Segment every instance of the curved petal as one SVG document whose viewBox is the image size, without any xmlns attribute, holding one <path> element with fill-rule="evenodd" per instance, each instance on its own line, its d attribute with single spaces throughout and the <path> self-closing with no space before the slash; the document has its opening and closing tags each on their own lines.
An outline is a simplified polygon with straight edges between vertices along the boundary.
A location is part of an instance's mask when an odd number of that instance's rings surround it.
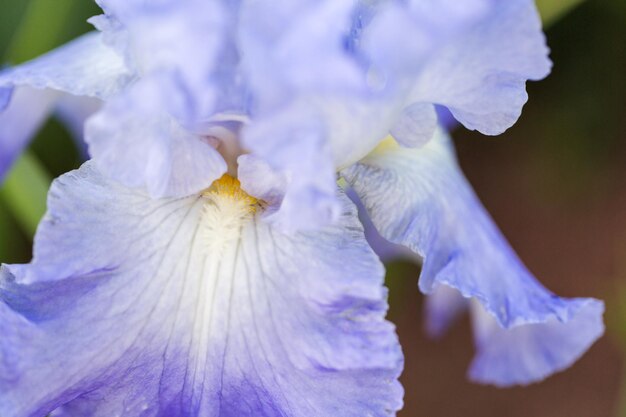
<svg viewBox="0 0 626 417">
<path fill-rule="evenodd" d="M 247 78 L 262 112 L 281 107 L 298 95 L 311 96 L 327 93 L 331 96 L 343 95 L 347 93 L 362 92 L 365 85 L 365 77 L 356 59 L 345 49 L 346 33 L 350 27 L 352 15 L 356 2 L 352 1 L 314 0 L 283 1 L 271 8 L 262 2 L 243 2 L 240 11 L 240 26 L 238 30 L 238 44 L 240 49 L 242 73 Z"/>
<path fill-rule="evenodd" d="M 403 360 L 392 325 L 383 319 L 386 308 L 382 266 L 366 244 L 353 206 L 342 197 L 343 211 L 338 224 L 313 233 L 284 235 L 258 219 L 262 205 L 239 189 L 236 180 L 223 178 L 202 194 L 187 198 L 155 200 L 104 178 L 90 163 L 62 177 L 52 186 L 48 212 L 37 235 L 35 256 L 32 264 L 4 266 L 0 280 L 0 324 L 12 337 L 0 340 L 0 414 L 7 417 L 40 416 L 64 405 L 64 412 L 74 416 L 303 416 L 393 416 L 401 404 L 401 390 L 397 379 Z M 10 380 L 5 377 L 7 364 L 13 367 Z"/>
<path fill-rule="evenodd" d="M 253 104 L 251 111 L 252 123 L 246 128 L 242 139 L 246 148 L 258 154 L 276 170 L 290 178 L 284 203 L 277 215 L 283 216 L 286 227 L 316 227 L 333 219 L 336 214 L 336 204 L 331 198 L 335 188 L 335 170 L 350 165 L 371 151 L 386 134 L 402 109 L 404 102 L 378 93 L 368 84 L 366 67 L 346 44 L 349 30 L 355 19 L 358 3 L 353 1 L 322 1 L 299 0 L 295 1 L 281 1 L 279 7 L 269 8 L 261 2 L 242 3 L 238 33 L 242 76 L 247 82 Z M 305 155 L 312 163 L 304 163 Z"/>
<path fill-rule="evenodd" d="M 96 98 L 81 96 L 63 95 L 58 102 L 55 108 L 55 115 L 60 119 L 71 134 L 84 160 L 88 159 L 87 147 L 84 138 L 85 121 L 102 107 L 103 101 Z"/>
<path fill-rule="evenodd" d="M 409 147 L 418 147 L 423 145 L 431 139 L 435 133 L 437 126 L 437 114 L 432 104 L 416 103 L 406 108 L 399 120 L 391 130 L 390 132 L 397 141 L 402 145 Z"/>
<path fill-rule="evenodd" d="M 98 33 L 89 33 L 65 45 L 29 62 L 0 72 L 0 98 L 0 142 L 0 180 L 31 138 L 46 119 L 62 96 L 59 92 L 64 92 L 72 95 L 105 98 L 117 92 L 133 79 L 126 69 L 120 57 L 112 50 L 104 45 Z M 5 94 L 15 88 L 14 94 Z"/>
<path fill-rule="evenodd" d="M 343 182 L 346 194 L 356 206 L 357 208 L 360 221 L 363 226 L 366 239 L 370 246 L 381 260 L 385 263 L 400 260 L 405 260 L 413 262 L 419 262 L 419 256 L 404 246 L 393 243 L 382 237 L 376 229 L 372 222 L 366 209 L 352 188 L 345 186 L 345 182 Z"/>
<path fill-rule="evenodd" d="M 51 90 L 41 90 L 25 87 L 20 87 L 13 92 L 9 106 L 4 111 L 0 112 L 0 183 L 15 161 L 31 139 L 48 117 L 59 97 L 59 93 Z"/>
<path fill-rule="evenodd" d="M 364 157 L 391 131 L 401 144 L 412 147 L 421 146 L 433 137 L 437 119 L 433 103 L 445 104 L 467 126 L 491 134 L 498 133 L 515 122 L 526 99 L 525 80 L 544 77 L 550 68 L 545 42 L 532 0 L 513 0 L 509 2 L 490 0 L 473 0 L 462 5 L 451 1 L 381 2 L 367 6 L 359 4 L 329 5 L 323 2 L 312 7 L 312 15 L 328 12 L 329 29 L 309 43 L 298 42 L 299 36 L 310 36 L 311 26 L 294 24 L 311 7 L 308 1 L 296 2 L 272 14 L 254 2 L 242 9 L 241 43 L 244 72 L 249 78 L 255 111 L 243 139 L 246 148 L 266 159 L 273 168 L 289 177 L 293 172 L 316 180 L 294 181 L 290 184 L 282 212 L 293 226 L 322 224 L 333 216 L 332 201 L 327 198 L 334 185 L 330 178 L 327 158 L 332 157 L 334 168 L 343 169 Z M 348 21 L 353 25 L 347 43 L 340 48 L 336 29 Z M 301 155 L 309 153 L 313 142 L 324 152 L 315 152 L 311 172 L 301 161 Z M 285 73 L 305 65 L 308 71 L 302 71 L 304 82 Z M 289 45 L 300 45 L 297 54 Z M 272 132 L 258 126 L 270 125 Z M 324 40 L 324 47 L 315 45 Z M 322 70 L 324 75 L 312 76 Z M 290 63 L 281 62 L 287 56 Z"/>
<path fill-rule="evenodd" d="M 468 299 L 463 297 L 458 291 L 445 285 L 439 285 L 426 297 L 425 304 L 425 329 L 428 335 L 435 338 L 441 337 L 448 329 L 467 309 L 469 305 Z"/>
<path fill-rule="evenodd" d="M 82 36 L 38 58 L 13 68 L 6 69 L 0 73 L 0 87 L 7 86 L 28 86 L 41 89 L 45 88 L 62 91 L 75 95 L 85 95 L 104 99 L 117 92 L 132 80 L 132 74 L 129 74 L 121 58 L 111 49 L 102 42 L 101 35 L 96 32 L 92 32 Z"/>
<path fill-rule="evenodd" d="M 284 193 L 281 204 L 271 220 L 275 225 L 285 230 L 299 230 L 320 227 L 337 219 L 340 209 L 336 196 L 336 174 L 330 155 L 329 145 L 326 141 L 326 131 L 319 116 L 306 106 L 294 105 L 269 117 L 264 118 L 244 127 L 243 132 L 244 146 L 248 147 L 278 175 L 285 178 Z"/>
<path fill-rule="evenodd" d="M 564 323 L 552 317 L 542 324 L 527 324 L 506 330 L 500 327 L 491 315 L 485 312 L 483 308 L 476 303 L 472 304 L 472 315 L 477 348 L 477 355 L 473 360 L 468 374 L 473 381 L 492 384 L 502 387 L 520 384 L 527 384 L 543 379 L 555 372 L 565 369 L 578 359 L 603 332 L 604 328 L 602 321 L 604 307 L 601 302 L 591 299 L 577 299 L 578 310 L 571 320 Z"/>
<path fill-rule="evenodd" d="M 162 0 L 147 7 L 143 1 L 101 0 L 100 4 L 107 14 L 92 18 L 91 22 L 102 31 L 106 41 L 125 58 L 126 63 L 144 77 L 149 77 L 157 73 L 166 74 L 177 81 L 179 89 L 184 90 L 188 97 L 189 102 L 184 111 L 173 114 L 183 123 L 210 116 L 222 104 L 216 100 L 221 89 L 226 90 L 220 99 L 231 100 L 229 95 L 241 96 L 234 84 L 237 55 L 233 39 L 236 26 L 236 18 L 231 12 L 233 2 L 194 0 L 181 1 L 173 0 Z M 164 100 L 163 105 L 167 106 L 169 102 Z"/>
<path fill-rule="evenodd" d="M 228 2 L 195 0 L 182 2 L 169 0 L 156 3 L 147 8 L 143 2 L 131 1 L 101 0 L 99 4 L 107 14 L 92 18 L 91 22 L 102 31 L 105 41 L 123 57 L 128 66 L 136 70 L 141 79 L 104 105 L 103 110 L 87 123 L 86 137 L 90 153 L 102 171 L 129 186 L 146 188 L 153 197 L 185 196 L 201 191 L 226 171 L 226 163 L 216 150 L 198 133 L 206 129 L 209 117 L 217 111 L 234 110 L 229 106 L 239 104 L 241 95 L 231 83 L 236 76 L 231 67 L 235 48 L 231 43 L 233 25 Z"/>
<path fill-rule="evenodd" d="M 238 167 L 237 176 L 241 183 L 242 189 L 252 196 L 265 201 L 269 203 L 271 207 L 280 205 L 285 193 L 287 185 L 287 181 L 284 175 L 281 175 L 271 168 L 268 163 L 252 154 L 243 154 L 237 160 Z"/>
<path fill-rule="evenodd" d="M 522 264 L 487 214 L 458 168 L 449 139 L 440 131 L 433 140 L 420 149 L 401 148 L 391 138 L 360 163 L 343 171 L 343 175 L 361 198 L 379 232 L 387 239 L 406 246 L 424 258 L 419 284 L 422 291 L 429 294 L 440 284 L 458 289 L 464 297 L 477 299 L 503 328 L 511 329 L 531 324 L 550 329 L 553 322 L 561 323 L 568 331 L 583 332 L 577 336 L 589 346 L 601 334 L 601 328 L 576 327 L 580 314 L 586 314 L 581 305 L 593 301 L 581 299 L 565 299 L 556 296 L 543 287 Z M 597 308 L 590 313 L 598 315 L 596 322 L 601 323 L 601 314 Z M 571 356 L 562 360 L 569 363 L 573 360 Z"/>
<path fill-rule="evenodd" d="M 314 228 L 333 221 L 337 214 L 337 203 L 334 197 L 337 170 L 350 165 L 367 155 L 386 135 L 401 108 L 400 103 L 381 99 L 362 102 L 356 99 L 328 99 L 310 97 L 306 100 L 295 101 L 276 112 L 256 117 L 252 122 L 244 127 L 242 139 L 244 147 L 263 159 L 278 173 L 287 178 L 284 201 L 276 215 L 275 221 L 292 230 Z"/>
<path fill-rule="evenodd" d="M 525 81 L 543 79 L 549 72 L 551 67 L 539 17 L 533 0 L 476 0 L 459 7 L 458 2 L 442 1 L 416 1 L 393 5 L 377 15 L 366 32 L 364 46 L 376 65 L 384 69 L 397 88 L 406 89 L 406 84 L 398 80 L 404 80 L 413 87 L 408 102 L 441 104 L 447 106 L 458 120 L 468 128 L 492 135 L 501 133 L 517 121 L 526 100 Z M 411 48 L 412 53 L 407 53 L 407 48 Z"/>
<path fill-rule="evenodd" d="M 201 137 L 185 129 L 160 106 L 166 96 L 172 101 L 184 101 L 175 88 L 168 88 L 167 79 L 156 77 L 143 79 L 126 92 L 106 102 L 102 109 L 87 121 L 85 128 L 85 138 L 89 147 L 89 152 L 101 171 L 130 187 L 144 187 L 153 197 L 176 196 L 187 196 L 201 191 L 227 171 L 226 163 L 217 150 Z M 160 88 L 154 88 L 159 81 L 163 81 Z"/>
</svg>

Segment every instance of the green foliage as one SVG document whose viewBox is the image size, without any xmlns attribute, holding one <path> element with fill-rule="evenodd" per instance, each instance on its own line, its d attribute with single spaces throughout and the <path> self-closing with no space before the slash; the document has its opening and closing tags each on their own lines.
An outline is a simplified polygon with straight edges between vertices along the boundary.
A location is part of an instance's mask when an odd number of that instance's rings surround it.
<svg viewBox="0 0 626 417">
<path fill-rule="evenodd" d="M 56 122 L 48 122 L 36 139 L 32 151 L 23 156 L 14 166 L 0 189 L 0 262 L 27 260 L 29 252 L 28 240 L 33 236 L 39 221 L 45 212 L 47 191 L 52 177 L 77 166 L 79 161 L 78 153 L 65 130 Z M 38 56 L 83 33 L 92 29 L 85 19 L 100 12 L 95 2 L 80 0 L 29 0 L 0 2 L 0 52 L 4 58 L 3 63 L 16 64 Z"/>
<path fill-rule="evenodd" d="M 568 12 L 583 2 L 585 0 L 537 0 L 537 4 L 543 21 L 546 27 L 557 21 Z"/>
<path fill-rule="evenodd" d="M 25 4 L 20 8 L 14 7 L 7 7 L 14 18 L 22 14 L 21 19 L 16 19 L 20 24 L 16 27 L 8 21 L 7 26 L 12 27 L 12 33 L 11 41 L 5 54 L 5 60 L 13 64 L 22 62 L 35 57 L 50 50 L 84 32 L 93 28 L 84 21 L 86 17 L 98 13 L 98 9 L 94 2 L 82 0 L 32 0 L 24 2 L 10 2 Z M 4 13 L 4 3 L 0 8 L 0 15 Z"/>
<path fill-rule="evenodd" d="M 3 261 L 9 260 L 17 262 L 23 262 L 28 261 L 28 256 L 30 243 L 21 231 L 2 199 L 0 197 L 0 262 Z"/>
<path fill-rule="evenodd" d="M 28 152 L 23 154 L 19 160 L 15 163 L 0 189 L 0 198 L 4 201 L 5 205 L 15 218 L 24 231 L 30 236 L 34 235 L 37 226 L 46 209 L 46 199 L 47 191 L 51 182 L 49 175 L 34 156 Z"/>
<path fill-rule="evenodd" d="M 13 63 L 19 63 L 32 58 L 38 54 L 54 48 L 57 44 L 69 17 L 71 14 L 74 0 L 60 0 L 55 1 L 47 0 L 35 0 L 30 2 L 20 25 L 13 37 L 7 56 L 9 61 Z"/>
</svg>

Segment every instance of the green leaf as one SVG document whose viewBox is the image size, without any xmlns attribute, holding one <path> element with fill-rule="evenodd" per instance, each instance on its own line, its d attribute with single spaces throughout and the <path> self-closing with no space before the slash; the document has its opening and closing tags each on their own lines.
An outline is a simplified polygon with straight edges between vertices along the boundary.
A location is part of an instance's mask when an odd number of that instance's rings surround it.
<svg viewBox="0 0 626 417">
<path fill-rule="evenodd" d="M 0 237 L 0 263 L 19 263 L 28 261 L 30 257 L 30 250 L 31 244 L 26 238 L 7 209 L 5 204 L 0 198 Z"/>
<path fill-rule="evenodd" d="M 6 57 L 14 64 L 24 62 L 52 49 L 58 45 L 65 31 L 68 22 L 76 5 L 76 0 L 31 0 L 19 26 L 13 37 Z"/>
<path fill-rule="evenodd" d="M 6 178 L 4 183 L 0 189 L 0 198 L 22 228 L 29 236 L 33 236 L 40 220 L 43 216 L 46 210 L 46 198 L 48 189 L 51 183 L 51 178 L 35 157 L 26 151 L 14 165 Z"/>
<path fill-rule="evenodd" d="M 544 26 L 547 27 L 556 22 L 568 12 L 580 4 L 585 0 L 537 0 L 537 4 Z"/>
</svg>

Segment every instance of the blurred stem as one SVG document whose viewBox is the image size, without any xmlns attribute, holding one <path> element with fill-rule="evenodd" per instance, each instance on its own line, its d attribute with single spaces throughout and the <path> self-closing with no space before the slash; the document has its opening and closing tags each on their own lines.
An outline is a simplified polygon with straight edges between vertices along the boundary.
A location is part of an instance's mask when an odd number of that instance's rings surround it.
<svg viewBox="0 0 626 417">
<path fill-rule="evenodd" d="M 33 236 L 40 220 L 44 214 L 46 209 L 46 199 L 47 191 L 51 183 L 51 179 L 49 175 L 39 162 L 32 154 L 25 152 L 15 164 L 7 176 L 4 183 L 0 189 L 0 196 L 7 208 L 23 229 L 29 236 Z"/>
<path fill-rule="evenodd" d="M 551 24 L 555 23 L 568 12 L 580 4 L 585 0 L 537 0 L 537 5 L 545 27 L 549 27 Z"/>
<path fill-rule="evenodd" d="M 48 51 L 55 47 L 58 43 L 63 32 L 65 31 L 67 22 L 75 5 L 75 0 L 31 0 L 17 31 L 14 36 L 8 50 L 6 58 L 13 63 L 20 63 L 33 58 L 38 55 Z"/>
</svg>

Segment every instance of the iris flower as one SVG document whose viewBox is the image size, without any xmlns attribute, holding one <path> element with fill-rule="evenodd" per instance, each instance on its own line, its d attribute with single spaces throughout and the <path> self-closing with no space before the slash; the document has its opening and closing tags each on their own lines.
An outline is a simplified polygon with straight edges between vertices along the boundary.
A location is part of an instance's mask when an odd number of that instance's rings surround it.
<svg viewBox="0 0 626 417">
<path fill-rule="evenodd" d="M 572 364 L 602 333 L 603 303 L 593 299 L 563 299 L 546 290 L 520 262 L 479 202 L 458 167 L 450 139 L 438 125 L 434 104 L 446 107 L 463 126 L 488 134 L 499 134 L 516 121 L 527 98 L 524 82 L 545 77 L 551 67 L 535 6 L 530 0 L 388 1 L 285 0 L 269 5 L 259 1 L 157 1 L 99 0 L 105 14 L 91 19 L 98 30 L 38 59 L 0 73 L 3 132 L 8 132 L 2 160 L 13 160 L 45 111 L 28 118 L 18 98 L 60 94 L 94 97 L 103 104 L 86 122 L 84 134 L 92 160 L 55 181 L 49 193 L 48 211 L 37 231 L 31 264 L 2 266 L 0 283 L 0 416 L 38 417 L 51 413 L 74 416 L 391 416 L 402 406 L 402 390 L 397 380 L 404 360 L 392 325 L 383 319 L 387 308 L 382 265 L 368 244 L 346 190 L 358 197 L 373 225 L 384 239 L 405 247 L 424 260 L 418 287 L 430 297 L 432 328 L 443 329 L 455 311 L 471 303 L 478 350 L 469 375 L 477 381 L 504 386 L 534 382 Z"/>
</svg>

